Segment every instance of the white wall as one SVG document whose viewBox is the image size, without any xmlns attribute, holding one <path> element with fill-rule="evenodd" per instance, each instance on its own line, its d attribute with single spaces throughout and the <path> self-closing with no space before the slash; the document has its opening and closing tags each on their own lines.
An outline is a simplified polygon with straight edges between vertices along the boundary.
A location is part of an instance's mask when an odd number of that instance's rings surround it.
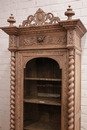
<svg viewBox="0 0 87 130">
<path fill-rule="evenodd" d="M 71 5 L 76 14 L 74 17 L 75 18 L 80 18 L 87 29 L 87 0 L 0 0 L 0 26 L 8 26 L 7 20 L 11 13 L 13 13 L 16 20 L 16 24 L 17 26 L 22 23 L 22 21 L 26 19 L 28 15 L 33 14 L 34 14 L 36 10 L 40 7 L 41 8 L 46 12 L 51 12 L 56 16 L 60 17 L 61 20 L 66 18 L 64 15 L 64 13 L 69 5 Z M 9 130 L 10 118 L 9 119 L 10 111 L 10 102 L 9 104 L 10 98 L 10 58 L 10 52 L 7 50 L 8 46 L 8 37 L 1 29 L 0 32 L 0 130 Z M 81 106 L 82 106 L 82 110 L 81 114 L 82 118 L 81 123 L 81 130 L 87 130 L 87 35 L 86 33 L 82 39 L 82 98 L 81 96 L 82 101 Z"/>
</svg>

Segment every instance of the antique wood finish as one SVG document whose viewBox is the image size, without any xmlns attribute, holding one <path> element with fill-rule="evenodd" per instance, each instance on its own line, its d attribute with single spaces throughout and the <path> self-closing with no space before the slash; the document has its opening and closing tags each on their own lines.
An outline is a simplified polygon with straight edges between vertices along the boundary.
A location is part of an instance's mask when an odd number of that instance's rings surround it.
<svg viewBox="0 0 87 130">
<path fill-rule="evenodd" d="M 10 115 L 11 113 L 10 119 L 11 123 L 10 124 L 10 128 L 14 130 L 15 130 L 15 52 L 13 52 L 15 51 L 11 52 L 11 86 L 10 87 L 11 91 L 9 92 L 11 92 L 10 97 L 11 101 L 10 99 Z"/>
<path fill-rule="evenodd" d="M 38 9 L 36 13 L 33 15 L 28 16 L 27 20 L 24 20 L 21 26 L 17 27 L 13 25 L 16 21 L 12 14 L 7 21 L 10 23 L 9 27 L 1 27 L 1 29 L 9 35 L 9 51 L 11 51 L 11 81 L 10 112 L 10 130 L 68 130 L 80 130 L 81 110 L 81 38 L 86 31 L 85 27 L 79 19 L 72 19 L 72 17 L 75 13 L 70 6 L 65 13 L 66 16 L 68 16 L 67 20 L 61 21 L 58 17 L 54 17 L 53 13 L 45 13 L 42 9 Z"/>
<path fill-rule="evenodd" d="M 74 129 L 74 55 L 73 57 L 74 53 L 74 50 L 72 49 L 70 49 L 69 58 L 69 81 L 68 79 L 69 84 L 68 91 L 69 89 L 68 93 L 69 97 L 68 98 L 68 103 L 69 101 L 68 106 L 68 115 L 69 113 L 68 117 L 69 121 L 68 122 L 69 126 L 68 129 Z"/>
</svg>

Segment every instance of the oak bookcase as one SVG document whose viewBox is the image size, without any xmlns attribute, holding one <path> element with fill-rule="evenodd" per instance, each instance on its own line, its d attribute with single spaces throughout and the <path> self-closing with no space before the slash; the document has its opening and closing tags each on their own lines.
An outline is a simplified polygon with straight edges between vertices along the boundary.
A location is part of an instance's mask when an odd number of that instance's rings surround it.
<svg viewBox="0 0 87 130">
<path fill-rule="evenodd" d="M 46 14 L 43 10 L 39 8 L 35 14 L 28 16 L 27 20 L 24 20 L 18 28 L 12 24 L 16 21 L 15 20 L 12 14 L 7 21 L 11 24 L 7 27 L 1 27 L 1 29 L 9 35 L 9 48 L 8 48 L 11 53 L 11 83 L 10 90 L 11 94 L 10 99 L 10 130 L 80 130 L 81 110 L 81 37 L 86 33 L 86 29 L 82 23 L 79 19 L 72 19 L 74 12 L 69 5 L 69 7 L 65 13 L 68 18 L 67 20 L 61 20 L 57 17 L 56 17 L 51 13 Z"/>
</svg>

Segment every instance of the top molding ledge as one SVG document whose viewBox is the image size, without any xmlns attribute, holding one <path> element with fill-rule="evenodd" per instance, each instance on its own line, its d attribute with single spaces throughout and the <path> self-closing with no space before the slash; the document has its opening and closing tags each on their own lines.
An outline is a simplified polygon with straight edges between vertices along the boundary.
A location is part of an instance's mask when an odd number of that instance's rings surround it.
<svg viewBox="0 0 87 130">
<path fill-rule="evenodd" d="M 32 30 L 32 31 L 36 30 L 34 31 L 38 31 L 38 29 L 43 30 L 45 29 L 46 30 L 48 29 L 49 31 L 51 25 L 51 30 L 52 28 L 55 29 L 60 30 L 60 29 L 64 30 L 63 29 L 67 30 L 68 29 L 73 29 L 78 28 L 77 31 L 78 29 L 80 33 L 81 31 L 81 35 L 79 36 L 83 36 L 86 31 L 86 29 L 82 23 L 79 19 L 76 19 L 72 20 L 72 16 L 76 14 L 75 13 L 72 9 L 70 5 L 65 13 L 66 16 L 68 17 L 67 20 L 62 21 L 59 17 L 53 17 L 55 16 L 51 13 L 47 13 L 47 15 L 43 10 L 39 8 L 34 15 L 31 15 L 27 17 L 27 20 L 25 20 L 21 23 L 23 24 L 18 26 L 20 27 L 17 27 L 13 25 L 16 21 L 13 16 L 11 13 L 11 15 L 7 21 L 10 23 L 9 27 L 1 27 L 1 29 L 9 35 L 20 35 L 24 33 L 26 32 L 24 31 L 28 32 Z"/>
</svg>

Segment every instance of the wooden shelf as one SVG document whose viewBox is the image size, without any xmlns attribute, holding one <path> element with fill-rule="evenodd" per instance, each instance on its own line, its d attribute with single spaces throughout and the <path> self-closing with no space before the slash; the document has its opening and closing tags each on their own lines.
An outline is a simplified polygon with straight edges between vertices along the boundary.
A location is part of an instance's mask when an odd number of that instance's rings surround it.
<svg viewBox="0 0 87 130">
<path fill-rule="evenodd" d="M 38 95 L 39 99 L 40 97 L 47 98 L 59 98 L 60 96 L 60 94 L 48 93 L 38 93 Z"/>
<path fill-rule="evenodd" d="M 57 79 L 45 78 L 23 78 L 26 80 L 36 80 L 49 81 L 62 81 L 62 79 Z"/>
<path fill-rule="evenodd" d="M 37 87 L 46 88 L 51 87 L 49 88 L 54 87 L 61 87 L 61 85 L 57 85 L 49 84 L 37 84 Z"/>
<path fill-rule="evenodd" d="M 47 123 L 38 121 L 36 122 L 31 124 L 25 127 L 24 126 L 24 130 L 60 130 L 60 127 L 59 129 L 58 125 L 50 123 L 51 124 Z"/>
<path fill-rule="evenodd" d="M 50 105 L 61 106 L 61 103 L 60 98 L 52 99 L 54 98 L 27 98 L 23 100 L 25 101 L 23 102 L 30 103 L 43 104 Z"/>
</svg>

